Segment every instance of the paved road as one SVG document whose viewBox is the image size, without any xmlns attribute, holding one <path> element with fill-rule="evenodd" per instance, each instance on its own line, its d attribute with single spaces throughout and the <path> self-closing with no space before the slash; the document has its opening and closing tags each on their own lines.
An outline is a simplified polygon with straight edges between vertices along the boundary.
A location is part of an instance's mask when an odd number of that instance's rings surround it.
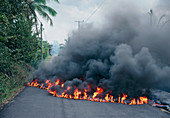
<svg viewBox="0 0 170 118">
<path fill-rule="evenodd" d="M 4 107 L 4 109 L 0 111 L 0 118 L 170 118 L 170 115 L 161 111 L 160 109 L 152 107 L 148 105 L 132 105 L 132 106 L 120 104 L 112 103 L 103 103 L 93 102 L 81 100 L 72 100 L 54 97 L 48 94 L 46 90 L 43 90 L 31 87 L 27 87 L 16 97 L 15 97 L 13 101 Z"/>
</svg>

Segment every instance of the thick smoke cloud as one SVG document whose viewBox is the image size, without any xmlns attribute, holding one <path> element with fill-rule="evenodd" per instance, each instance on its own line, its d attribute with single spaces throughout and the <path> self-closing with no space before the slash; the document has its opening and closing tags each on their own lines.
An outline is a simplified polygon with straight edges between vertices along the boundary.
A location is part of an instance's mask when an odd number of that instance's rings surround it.
<svg viewBox="0 0 170 118">
<path fill-rule="evenodd" d="M 67 86 L 76 86 L 82 89 L 86 88 L 90 84 L 94 90 L 98 86 L 103 87 L 106 92 L 112 91 L 116 95 L 123 93 L 123 92 L 131 96 L 138 96 L 134 94 L 147 94 L 147 89 L 152 88 L 157 88 L 165 90 L 170 91 L 170 65 L 170 55 L 169 51 L 170 43 L 170 32 L 169 34 L 170 25 L 163 28 L 161 28 L 156 24 L 151 26 L 147 15 L 141 15 L 142 13 L 136 10 L 132 9 L 128 6 L 127 8 L 122 8 L 110 13 L 106 15 L 106 20 L 103 26 L 96 27 L 92 24 L 87 24 L 82 27 L 80 31 L 74 31 L 71 39 L 64 49 L 60 52 L 60 56 L 55 57 L 54 59 L 49 62 L 46 62 L 40 65 L 39 69 L 35 72 L 34 77 L 41 79 L 55 79 L 59 78 L 65 81 Z M 79 80 L 80 77 L 83 80 Z M 142 91 L 146 90 L 146 92 Z"/>
<path fill-rule="evenodd" d="M 164 17 L 163 21 L 164 19 L 166 23 L 166 20 L 170 20 L 170 7 L 169 7 L 170 5 L 170 1 L 168 0 L 158 0 L 158 2 L 154 5 L 156 6 L 154 10 L 155 10 L 155 13 L 160 15 L 161 18 L 161 15 L 165 15 L 167 17 Z"/>
<path fill-rule="evenodd" d="M 170 10 L 170 6 L 169 8 L 170 4 L 170 1 L 168 0 L 158 0 L 157 6 L 163 10 L 168 10 L 166 11 Z"/>
</svg>

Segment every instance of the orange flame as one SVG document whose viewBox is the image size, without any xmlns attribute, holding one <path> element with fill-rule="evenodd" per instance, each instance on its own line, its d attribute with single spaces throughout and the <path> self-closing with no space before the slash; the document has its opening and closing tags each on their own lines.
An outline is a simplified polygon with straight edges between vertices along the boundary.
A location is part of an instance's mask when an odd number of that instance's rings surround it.
<svg viewBox="0 0 170 118">
<path fill-rule="evenodd" d="M 50 80 L 46 80 L 46 82 L 45 80 L 46 86 L 42 83 L 40 84 L 38 83 L 38 79 L 35 79 L 32 83 L 28 82 L 28 86 L 32 86 L 37 88 L 46 89 L 47 89 L 47 91 L 51 94 L 56 97 L 60 97 L 70 99 L 75 99 L 84 100 L 100 102 L 108 102 L 115 103 L 115 101 L 114 97 L 109 94 L 113 92 L 111 92 L 106 94 L 105 97 L 101 98 L 99 98 L 99 95 L 103 93 L 104 92 L 103 88 L 99 87 L 97 87 L 97 89 L 93 94 L 92 96 L 88 95 L 87 93 L 91 87 L 92 86 L 88 85 L 88 89 L 86 89 L 83 91 L 78 90 L 78 89 L 76 86 L 74 89 L 74 93 L 73 95 L 69 94 L 67 94 L 67 90 L 68 91 L 73 87 L 68 86 L 59 96 L 56 90 L 53 91 L 49 89 L 51 88 L 51 87 L 59 85 L 63 88 L 64 87 L 64 83 L 60 84 L 60 80 L 58 78 L 57 81 L 54 83 L 50 82 Z M 119 95 L 117 103 L 127 104 L 130 105 L 134 105 L 138 104 L 139 105 L 144 104 L 148 104 L 148 98 L 144 96 L 139 97 L 139 99 L 134 99 L 136 98 L 131 99 L 131 102 L 130 103 L 126 103 L 125 100 L 126 100 L 128 96 L 127 95 L 123 93 L 123 96 L 122 97 Z"/>
<path fill-rule="evenodd" d="M 55 81 L 55 86 L 59 85 L 60 80 L 58 78 L 56 82 Z"/>
<path fill-rule="evenodd" d="M 50 81 L 51 80 L 46 80 L 46 84 L 48 84 Z"/>
<path fill-rule="evenodd" d="M 64 84 L 61 84 L 62 89 L 64 86 Z"/>
<path fill-rule="evenodd" d="M 124 100 L 126 100 L 127 96 L 127 95 L 123 93 L 123 97 L 121 99 L 121 103 L 124 104 Z"/>
<path fill-rule="evenodd" d="M 102 93 L 103 92 L 103 88 L 97 87 L 97 91 L 93 93 L 92 99 L 94 99 L 97 95 Z"/>
</svg>

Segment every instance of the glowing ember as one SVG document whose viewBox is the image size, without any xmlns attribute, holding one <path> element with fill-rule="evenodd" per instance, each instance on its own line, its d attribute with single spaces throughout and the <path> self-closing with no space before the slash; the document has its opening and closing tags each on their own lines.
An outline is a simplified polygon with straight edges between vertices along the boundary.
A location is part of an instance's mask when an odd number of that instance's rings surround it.
<svg viewBox="0 0 170 118">
<path fill-rule="evenodd" d="M 115 98 L 111 95 L 110 96 L 111 91 L 110 93 L 106 93 L 104 97 L 100 98 L 102 97 L 99 95 L 103 94 L 104 91 L 103 88 L 99 87 L 98 86 L 96 90 L 93 94 L 89 95 L 88 96 L 88 92 L 89 90 L 91 87 L 92 86 L 88 85 L 88 89 L 85 89 L 83 92 L 81 89 L 81 91 L 76 87 L 74 87 L 74 93 L 72 94 L 68 94 L 68 91 L 72 89 L 72 86 L 64 87 L 64 83 L 62 82 L 58 79 L 57 80 L 55 83 L 51 82 L 49 81 L 51 80 L 47 80 L 46 79 L 45 84 L 41 83 L 38 83 L 38 79 L 35 79 L 32 83 L 28 82 L 28 86 L 32 86 L 37 88 L 46 89 L 51 94 L 56 97 L 66 98 L 68 99 L 72 99 L 85 100 L 99 102 L 104 102 L 119 103 L 131 105 L 135 105 L 148 104 L 148 98 L 144 96 L 139 97 L 139 99 L 132 98 L 134 99 L 128 98 L 128 96 L 127 95 L 123 93 L 123 96 L 119 96 L 116 102 Z M 57 91 L 58 90 L 51 90 L 52 87 L 58 85 L 62 88 L 66 88 L 63 92 L 59 94 Z M 126 102 L 127 98 L 131 100 L 129 103 Z"/>
<path fill-rule="evenodd" d="M 94 100 L 94 99 L 97 95 L 102 93 L 103 91 L 103 89 L 98 87 L 97 86 L 97 91 L 93 93 L 92 100 Z"/>
<path fill-rule="evenodd" d="M 59 85 L 60 80 L 58 78 L 56 82 L 55 81 L 55 86 Z"/>
</svg>

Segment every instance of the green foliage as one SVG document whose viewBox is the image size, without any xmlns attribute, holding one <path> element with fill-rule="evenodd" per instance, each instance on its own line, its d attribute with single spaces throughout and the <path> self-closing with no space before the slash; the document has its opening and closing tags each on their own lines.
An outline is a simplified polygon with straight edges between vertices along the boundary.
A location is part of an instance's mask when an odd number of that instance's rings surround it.
<svg viewBox="0 0 170 118">
<path fill-rule="evenodd" d="M 40 38 L 39 40 L 38 35 L 39 33 L 37 29 L 35 32 L 35 28 L 37 28 L 37 18 L 35 10 L 39 11 L 40 15 L 44 16 L 48 21 L 49 19 L 52 25 L 52 21 L 48 14 L 44 11 L 47 11 L 50 15 L 54 16 L 57 14 L 56 11 L 46 5 L 46 0 L 1 0 L 0 5 L 0 60 L 0 104 L 10 98 L 24 83 L 29 74 L 30 71 L 33 70 L 33 67 L 37 67 L 40 61 L 41 61 L 41 57 Z M 44 57 L 48 57 L 49 55 L 49 49 L 51 48 L 48 42 L 43 42 L 44 52 Z M 58 0 L 54 1 L 58 2 Z"/>
<path fill-rule="evenodd" d="M 50 56 L 50 52 L 52 45 L 50 45 L 47 41 L 43 41 L 43 51 L 42 49 L 44 59 L 49 57 Z"/>
<path fill-rule="evenodd" d="M 46 5 L 46 0 L 39 0 L 29 1 L 27 0 L 27 4 L 29 9 L 31 12 L 31 13 L 34 17 L 36 22 L 38 21 L 37 18 L 36 12 L 34 11 L 37 11 L 40 15 L 41 16 L 47 20 L 47 21 L 51 21 L 50 22 L 51 27 L 53 24 L 51 17 L 50 18 L 49 14 L 52 16 L 56 16 L 57 12 L 52 8 Z M 58 3 L 59 3 L 58 0 L 53 0 L 56 1 Z"/>
<path fill-rule="evenodd" d="M 7 74 L 0 72 L 0 106 L 1 104 L 1 103 L 6 102 L 9 98 L 10 100 L 10 97 L 14 95 L 17 90 L 24 84 L 25 80 L 28 75 L 28 70 L 23 69 L 25 66 L 18 64 L 13 64 L 13 67 L 11 67 L 12 71 L 11 72 L 12 75 L 10 76 Z"/>
<path fill-rule="evenodd" d="M 3 102 L 6 97 L 7 99 L 8 93 L 10 92 L 10 88 L 11 90 L 9 83 L 10 85 L 10 79 L 6 74 L 2 73 L 0 73 L 0 103 L 2 103 Z"/>
<path fill-rule="evenodd" d="M 6 37 L 0 36 L 0 42 L 7 42 L 8 41 Z"/>
</svg>

